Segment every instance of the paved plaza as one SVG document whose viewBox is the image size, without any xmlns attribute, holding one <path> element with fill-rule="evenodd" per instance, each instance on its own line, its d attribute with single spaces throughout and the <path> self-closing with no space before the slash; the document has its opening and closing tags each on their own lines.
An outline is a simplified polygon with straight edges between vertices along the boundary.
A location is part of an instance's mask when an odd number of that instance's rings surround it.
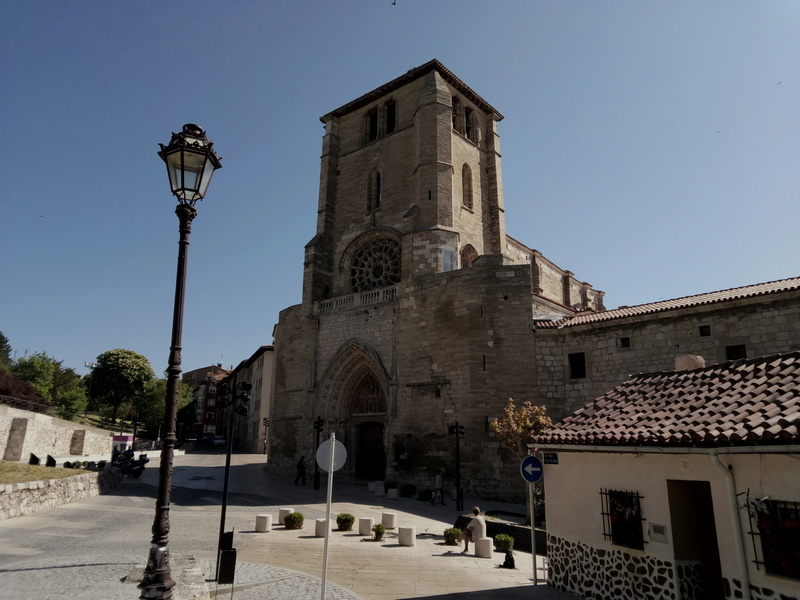
<svg viewBox="0 0 800 600">
<path fill-rule="evenodd" d="M 176 599 L 230 598 L 241 600 L 288 600 L 321 598 L 324 538 L 315 536 L 315 519 L 326 517 L 326 482 L 315 492 L 310 479 L 307 486 L 294 486 L 292 478 L 266 474 L 261 455 L 233 455 L 226 530 L 233 530 L 237 559 L 234 585 L 216 585 L 216 543 L 219 527 L 224 455 L 211 453 L 176 456 L 172 490 L 170 546 Z M 337 483 L 334 478 L 332 518 L 341 511 L 380 522 L 383 512 L 395 512 L 398 527 L 416 527 L 415 546 L 400 546 L 396 529 L 387 533 L 382 542 L 371 541 L 356 532 L 330 531 L 325 599 L 387 600 L 409 598 L 530 598 L 542 600 L 564 600 L 577 598 L 546 586 L 543 569 L 539 573 L 539 585 L 534 586 L 531 554 L 515 550 L 516 570 L 498 568 L 504 557 L 500 552 L 487 559 L 462 554 L 461 547 L 445 546 L 441 532 L 454 524 L 458 514 L 452 503 L 442 506 L 407 498 L 391 499 L 370 493 L 366 486 Z M 41 600 L 82 597 L 109 600 L 138 598 L 137 584 L 146 560 L 154 510 L 157 468 L 148 468 L 141 480 L 126 480 L 123 489 L 114 494 L 93 498 L 36 514 L 0 522 L 0 587 L 3 597 Z M 305 515 L 304 529 L 290 531 L 277 524 L 279 508 L 291 507 Z M 272 514 L 274 526 L 268 534 L 254 531 L 257 514 Z M 484 510 L 524 511 L 524 507 L 486 502 Z"/>
</svg>

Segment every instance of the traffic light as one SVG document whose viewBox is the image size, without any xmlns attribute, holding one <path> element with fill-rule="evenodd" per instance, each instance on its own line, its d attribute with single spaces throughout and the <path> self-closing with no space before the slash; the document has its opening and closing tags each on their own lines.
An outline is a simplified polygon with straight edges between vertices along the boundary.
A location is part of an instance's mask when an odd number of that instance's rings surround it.
<svg viewBox="0 0 800 600">
<path fill-rule="evenodd" d="M 461 436 L 464 435 L 464 426 L 457 423 L 454 425 L 450 425 L 448 426 L 448 430 L 450 435 L 457 435 Z"/>
</svg>

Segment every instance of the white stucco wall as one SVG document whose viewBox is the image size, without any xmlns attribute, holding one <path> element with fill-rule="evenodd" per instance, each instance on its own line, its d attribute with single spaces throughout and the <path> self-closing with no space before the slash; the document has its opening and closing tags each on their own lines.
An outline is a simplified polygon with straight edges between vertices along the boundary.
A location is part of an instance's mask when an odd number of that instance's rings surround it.
<svg viewBox="0 0 800 600">
<path fill-rule="evenodd" d="M 709 454 L 592 453 L 558 452 L 558 464 L 544 464 L 548 534 L 601 549 L 619 549 L 634 555 L 650 556 L 674 563 L 671 519 L 667 488 L 667 480 L 706 481 L 710 484 L 723 578 L 742 580 L 737 549 L 744 547 L 751 586 L 765 587 L 793 598 L 800 597 L 800 582 L 769 575 L 755 568 L 752 543 L 748 534 L 750 527 L 745 511 L 739 510 L 739 515 L 734 515 L 724 469 L 716 465 Z M 732 465 L 736 494 L 750 491 L 750 497 L 796 502 L 800 501 L 800 453 L 788 455 L 764 454 L 720 454 L 720 460 L 724 466 Z M 603 537 L 600 489 L 636 491 L 642 498 L 640 502 L 644 522 L 645 549 L 640 551 L 617 547 Z M 667 543 L 649 541 L 648 523 L 666 525 Z M 734 521 L 741 517 L 741 540 L 737 536 Z M 739 506 L 743 506 L 745 501 L 743 495 L 738 497 Z"/>
</svg>

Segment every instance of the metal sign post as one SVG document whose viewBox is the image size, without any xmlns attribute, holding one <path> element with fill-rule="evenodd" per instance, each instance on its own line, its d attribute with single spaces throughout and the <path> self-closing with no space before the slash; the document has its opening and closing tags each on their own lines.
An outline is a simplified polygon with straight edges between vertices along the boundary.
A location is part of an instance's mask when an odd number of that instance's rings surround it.
<svg viewBox="0 0 800 600">
<path fill-rule="evenodd" d="M 543 475 L 543 466 L 540 460 L 536 457 L 531 455 L 524 458 L 521 463 L 520 468 L 520 472 L 524 480 L 528 482 L 529 490 L 529 509 L 531 516 L 531 542 L 534 580 L 534 585 L 538 585 L 538 573 L 537 569 L 535 525 L 536 521 L 535 512 L 535 495 L 534 484 L 542 479 Z"/>
<path fill-rule="evenodd" d="M 316 455 L 316 463 L 321 467 L 328 472 L 326 520 L 321 591 L 321 600 L 325 600 L 327 572 L 328 551 L 330 528 L 333 476 L 333 472 L 341 468 L 346 460 L 347 454 L 345 447 L 341 442 L 337 442 L 335 438 L 335 433 L 330 433 L 330 439 L 319 446 Z"/>
</svg>

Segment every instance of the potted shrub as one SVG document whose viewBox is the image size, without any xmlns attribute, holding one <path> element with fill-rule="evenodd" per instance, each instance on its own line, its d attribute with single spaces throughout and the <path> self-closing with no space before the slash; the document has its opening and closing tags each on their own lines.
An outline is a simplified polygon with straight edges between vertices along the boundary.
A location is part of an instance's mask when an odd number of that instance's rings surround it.
<svg viewBox="0 0 800 600">
<path fill-rule="evenodd" d="M 284 524 L 287 529 L 302 529 L 304 521 L 304 517 L 302 513 L 294 512 L 287 515 L 284 519 Z"/>
<path fill-rule="evenodd" d="M 454 527 L 455 528 L 449 528 L 444 530 L 444 541 L 446 545 L 454 546 L 458 545 L 462 534 L 462 530 Z"/>
<path fill-rule="evenodd" d="M 514 538 L 509 535 L 505 534 L 497 534 L 494 538 L 494 547 L 496 551 L 503 552 L 509 551 L 513 549 L 514 542 Z"/>
<path fill-rule="evenodd" d="M 377 523 L 371 528 L 374 533 L 374 541 L 381 541 L 385 533 L 386 527 L 381 523 Z"/>
<path fill-rule="evenodd" d="M 416 486 L 412 484 L 402 484 L 399 490 L 400 497 L 409 498 L 416 494 L 417 490 Z"/>
<path fill-rule="evenodd" d="M 352 514 L 346 513 L 339 513 L 336 518 L 337 526 L 340 531 L 351 531 L 355 520 L 355 518 Z"/>
</svg>

